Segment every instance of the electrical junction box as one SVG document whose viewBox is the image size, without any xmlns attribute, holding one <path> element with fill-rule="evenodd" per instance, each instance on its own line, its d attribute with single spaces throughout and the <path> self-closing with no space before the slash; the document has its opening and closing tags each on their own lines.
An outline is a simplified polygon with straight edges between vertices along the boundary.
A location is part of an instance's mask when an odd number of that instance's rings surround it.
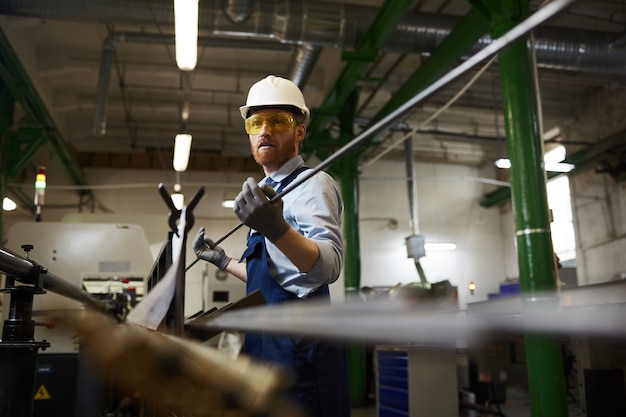
<svg viewBox="0 0 626 417">
<path fill-rule="evenodd" d="M 405 238 L 407 249 L 407 258 L 412 258 L 416 260 L 420 258 L 425 256 L 425 240 L 423 236 L 414 234 Z"/>
</svg>

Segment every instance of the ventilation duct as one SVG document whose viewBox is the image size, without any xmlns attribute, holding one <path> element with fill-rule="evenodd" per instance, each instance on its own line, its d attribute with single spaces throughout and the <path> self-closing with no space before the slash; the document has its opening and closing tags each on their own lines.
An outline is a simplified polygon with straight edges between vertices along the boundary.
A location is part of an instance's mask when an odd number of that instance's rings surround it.
<svg viewBox="0 0 626 417">
<path fill-rule="evenodd" d="M 202 35 L 223 35 L 277 40 L 289 44 L 354 49 L 377 13 L 379 8 L 365 6 L 320 2 L 312 0 L 280 0 L 273 2 L 259 0 L 219 1 L 203 1 L 200 6 L 199 29 Z M 3 0 L 0 4 L 0 14 L 88 23 L 138 25 L 147 28 L 158 27 L 162 30 L 174 27 L 173 9 L 170 0 L 139 1 L 135 0 Z M 558 70 L 623 75 L 626 64 L 626 55 L 615 41 L 616 35 L 599 32 L 550 28 L 540 28 L 535 32 L 537 60 L 540 67 Z M 455 17 L 424 13 L 409 13 L 400 23 L 388 42 L 383 46 L 382 51 L 405 53 L 431 53 L 442 39 L 446 37 L 459 19 Z M 478 48 L 489 43 L 491 38 L 485 37 L 477 44 Z"/>
</svg>

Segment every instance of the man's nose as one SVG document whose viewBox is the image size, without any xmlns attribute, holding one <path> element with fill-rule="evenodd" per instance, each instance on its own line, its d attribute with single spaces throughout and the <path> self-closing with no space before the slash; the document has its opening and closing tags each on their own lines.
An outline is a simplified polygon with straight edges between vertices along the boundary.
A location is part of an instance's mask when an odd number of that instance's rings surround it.
<svg viewBox="0 0 626 417">
<path fill-rule="evenodd" d="M 271 129 L 267 121 L 265 121 L 262 124 L 260 132 L 259 130 L 259 135 L 271 133 Z"/>
</svg>

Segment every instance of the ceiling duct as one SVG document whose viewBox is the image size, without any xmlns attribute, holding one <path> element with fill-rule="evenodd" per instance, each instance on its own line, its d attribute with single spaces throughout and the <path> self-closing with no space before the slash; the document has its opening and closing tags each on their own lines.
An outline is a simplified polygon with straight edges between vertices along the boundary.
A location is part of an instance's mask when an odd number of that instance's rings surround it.
<svg viewBox="0 0 626 417">
<path fill-rule="evenodd" d="M 204 1 L 200 6 L 199 25 L 200 33 L 206 35 L 225 35 L 279 40 L 283 43 L 347 49 L 355 48 L 377 13 L 379 8 L 345 4 L 297 0 L 280 0 L 273 2 L 255 0 L 231 2 L 226 5 L 231 16 L 226 16 L 223 11 L 223 0 Z M 0 14 L 48 19 L 66 20 L 85 23 L 127 24 L 147 27 L 174 28 L 173 8 L 170 0 L 139 1 L 135 0 L 3 0 L 0 4 Z M 626 64 L 626 55 L 614 38 L 618 34 L 553 28 L 540 28 L 535 33 L 538 66 L 551 69 L 623 75 Z M 381 50 L 402 53 L 431 53 L 442 39 L 446 37 L 459 19 L 455 17 L 424 13 L 408 13 Z M 490 37 L 483 37 L 477 47 L 490 43 Z M 231 20 L 241 21 L 246 17 L 242 24 L 236 24 Z"/>
<path fill-rule="evenodd" d="M 224 14 L 228 17 L 230 21 L 236 24 L 240 24 L 245 22 L 250 16 L 253 8 L 252 0 L 226 0 L 224 3 Z"/>
<path fill-rule="evenodd" d="M 289 77 L 302 90 L 306 84 L 316 62 L 321 52 L 321 48 L 319 46 L 315 46 L 308 44 L 300 46 L 292 67 L 293 69 Z"/>
<path fill-rule="evenodd" d="M 379 10 L 375 7 L 299 0 L 279 0 L 272 2 L 257 0 L 229 1 L 224 7 L 222 0 L 202 1 L 200 6 L 199 27 L 201 35 L 222 35 L 271 39 L 290 44 L 354 49 Z M 53 19 L 87 23 L 126 24 L 161 28 L 174 27 L 174 11 L 170 0 L 3 0 L 0 4 L 0 14 L 45 19 Z M 562 70 L 622 75 L 626 66 L 626 55 L 615 41 L 616 34 L 578 30 L 547 28 L 540 28 L 535 32 L 537 59 L 539 67 Z M 457 22 L 457 17 L 420 13 L 408 13 L 402 20 L 382 50 L 401 53 L 430 53 L 447 35 Z M 476 47 L 479 48 L 491 42 L 490 37 L 484 37 Z M 228 16 L 223 11 L 225 6 Z"/>
</svg>

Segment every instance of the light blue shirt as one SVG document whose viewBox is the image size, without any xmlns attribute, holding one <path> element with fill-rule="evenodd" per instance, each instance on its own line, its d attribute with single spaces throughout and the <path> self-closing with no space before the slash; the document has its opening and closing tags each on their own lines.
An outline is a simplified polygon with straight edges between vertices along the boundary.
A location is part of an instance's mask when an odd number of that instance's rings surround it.
<svg viewBox="0 0 626 417">
<path fill-rule="evenodd" d="M 286 220 L 293 228 L 306 237 L 312 239 L 319 248 L 319 259 L 312 269 L 307 273 L 300 272 L 294 264 L 273 244 L 266 237 L 265 241 L 268 255 L 268 269 L 273 278 L 286 290 L 303 298 L 325 283 L 329 284 L 337 280 L 343 265 L 343 242 L 341 234 L 342 204 L 339 186 L 329 174 L 320 171 L 292 190 L 283 197 L 283 215 Z M 283 180 L 297 168 L 305 164 L 301 156 L 296 156 L 271 175 L 272 180 L 279 182 Z M 259 185 L 265 184 L 265 179 Z M 304 175 L 305 171 L 298 175 Z"/>
</svg>

